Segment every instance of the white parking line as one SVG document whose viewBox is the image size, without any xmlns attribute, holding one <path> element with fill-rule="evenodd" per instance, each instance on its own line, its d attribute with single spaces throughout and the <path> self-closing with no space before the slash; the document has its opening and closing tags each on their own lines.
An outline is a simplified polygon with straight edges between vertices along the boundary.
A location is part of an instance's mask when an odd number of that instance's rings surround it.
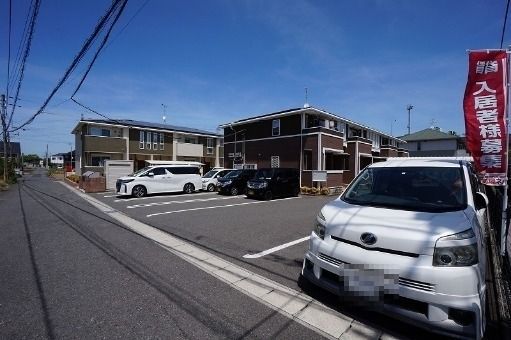
<svg viewBox="0 0 511 340">
<path fill-rule="evenodd" d="M 255 258 L 259 258 L 272 253 L 276 252 L 280 250 L 300 243 L 306 241 L 310 239 L 310 236 L 309 236 L 290 242 L 274 247 L 259 253 L 253 254 L 247 254 L 242 257 L 245 258 L 252 259 Z"/>
<path fill-rule="evenodd" d="M 199 202 L 205 202 L 209 201 L 222 200 L 232 199 L 239 198 L 236 196 L 231 196 L 227 197 L 218 197 L 202 199 L 195 199 L 180 201 L 174 201 L 156 202 L 144 204 L 139 204 L 135 205 L 127 206 L 128 209 L 143 207 L 159 206 L 163 205 L 178 204 L 188 203 Z"/>
<path fill-rule="evenodd" d="M 105 198 L 117 197 L 119 195 L 106 195 L 102 196 Z"/>
<path fill-rule="evenodd" d="M 224 208 L 236 206 L 239 206 L 255 204 L 268 203 L 278 201 L 294 199 L 300 198 L 298 197 L 289 197 L 291 198 L 287 198 L 269 201 L 257 201 L 234 204 L 216 206 L 204 207 L 195 208 L 187 209 L 172 211 L 157 213 L 146 215 L 146 217 L 151 217 L 161 215 L 179 213 L 191 211 L 203 210 L 220 208 Z"/>
<path fill-rule="evenodd" d="M 167 198 L 169 196 L 145 196 L 147 197 L 135 198 L 127 198 L 114 200 L 114 202 L 124 202 L 136 200 L 144 200 L 163 197 Z M 211 195 L 215 193 L 213 193 L 207 192 L 209 193 L 201 193 L 183 194 L 175 196 L 176 197 L 198 196 L 203 195 Z"/>
</svg>

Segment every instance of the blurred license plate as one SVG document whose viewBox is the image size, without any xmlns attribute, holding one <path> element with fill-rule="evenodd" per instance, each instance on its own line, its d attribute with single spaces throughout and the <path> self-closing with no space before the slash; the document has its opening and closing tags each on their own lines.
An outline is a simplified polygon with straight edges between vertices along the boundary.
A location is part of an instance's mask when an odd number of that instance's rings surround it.
<svg viewBox="0 0 511 340">
<path fill-rule="evenodd" d="M 249 195 L 254 195 L 254 191 L 252 190 L 248 190 L 247 193 Z"/>
<path fill-rule="evenodd" d="M 398 272 L 394 270 L 375 268 L 360 268 L 364 266 L 352 265 L 345 265 L 343 269 L 339 272 L 339 277 L 343 284 L 342 288 L 344 292 L 353 294 L 360 297 L 365 297 L 377 301 L 381 299 L 385 295 L 393 295 L 398 293 Z"/>
</svg>

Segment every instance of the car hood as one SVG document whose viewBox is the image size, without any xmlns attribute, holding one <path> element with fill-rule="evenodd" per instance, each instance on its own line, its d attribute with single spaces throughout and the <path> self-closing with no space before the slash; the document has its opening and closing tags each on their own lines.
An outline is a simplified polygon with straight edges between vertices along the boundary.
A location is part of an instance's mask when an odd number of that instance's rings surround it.
<svg viewBox="0 0 511 340">
<path fill-rule="evenodd" d="M 347 203 L 338 198 L 324 206 L 321 211 L 326 220 L 327 226 L 326 234 L 335 239 L 369 248 L 380 248 L 391 251 L 425 255 L 432 255 L 436 241 L 441 237 L 461 232 L 470 228 L 471 224 L 464 211 L 442 212 L 435 213 L 400 210 L 378 207 L 360 206 Z M 378 240 L 372 245 L 366 245 L 360 239 L 363 233 L 373 233 Z"/>
<path fill-rule="evenodd" d="M 264 179 L 251 179 L 247 181 L 249 182 L 247 183 L 265 183 L 269 181 L 270 180 Z"/>
<path fill-rule="evenodd" d="M 130 176 L 124 176 L 117 179 L 120 180 L 132 180 L 138 177 Z"/>
<path fill-rule="evenodd" d="M 237 177 L 235 178 L 218 178 L 218 182 L 225 182 L 233 180 L 236 180 L 237 178 Z"/>
</svg>

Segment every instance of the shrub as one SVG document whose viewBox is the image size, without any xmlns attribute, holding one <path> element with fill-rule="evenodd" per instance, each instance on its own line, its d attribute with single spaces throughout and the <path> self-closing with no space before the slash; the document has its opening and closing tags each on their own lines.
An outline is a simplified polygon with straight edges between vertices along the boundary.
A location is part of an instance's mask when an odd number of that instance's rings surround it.
<svg viewBox="0 0 511 340">
<path fill-rule="evenodd" d="M 75 183 L 79 183 L 80 179 L 80 176 L 76 175 L 77 174 L 72 174 L 68 176 L 67 179 Z"/>
<path fill-rule="evenodd" d="M 322 187 L 320 191 L 321 194 L 324 195 L 329 195 L 330 193 L 330 189 L 327 187 Z"/>
<path fill-rule="evenodd" d="M 320 189 L 315 187 L 312 187 L 310 191 L 311 194 L 313 194 L 317 195 L 320 191 Z"/>
<path fill-rule="evenodd" d="M 0 180 L 0 191 L 4 191 L 8 190 L 9 186 L 9 185 L 2 180 Z"/>
<path fill-rule="evenodd" d="M 306 186 L 304 186 L 300 188 L 300 190 L 302 194 L 306 194 L 310 193 L 310 188 Z"/>
</svg>

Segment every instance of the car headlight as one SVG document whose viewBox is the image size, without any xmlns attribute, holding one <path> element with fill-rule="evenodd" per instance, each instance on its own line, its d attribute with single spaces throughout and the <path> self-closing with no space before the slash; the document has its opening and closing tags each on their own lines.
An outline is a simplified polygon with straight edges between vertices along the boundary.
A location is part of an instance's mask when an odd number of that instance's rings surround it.
<svg viewBox="0 0 511 340">
<path fill-rule="evenodd" d="M 438 240 L 434 250 L 433 261 L 433 266 L 470 266 L 478 263 L 478 253 L 477 244 L 475 240 L 475 235 L 471 228 L 467 230 L 456 234 L 443 237 Z M 461 243 L 463 244 L 456 245 L 456 243 Z"/>
<path fill-rule="evenodd" d="M 232 180 L 228 180 L 224 182 L 223 181 L 223 185 L 228 185 L 232 184 Z"/>
<path fill-rule="evenodd" d="M 320 211 L 316 218 L 316 221 L 314 231 L 315 234 L 322 239 L 324 239 L 325 235 L 325 227 L 326 221 L 321 211 Z"/>
<path fill-rule="evenodd" d="M 134 179 L 127 179 L 125 180 L 121 180 L 122 185 L 123 184 L 128 183 L 134 181 Z"/>
</svg>

